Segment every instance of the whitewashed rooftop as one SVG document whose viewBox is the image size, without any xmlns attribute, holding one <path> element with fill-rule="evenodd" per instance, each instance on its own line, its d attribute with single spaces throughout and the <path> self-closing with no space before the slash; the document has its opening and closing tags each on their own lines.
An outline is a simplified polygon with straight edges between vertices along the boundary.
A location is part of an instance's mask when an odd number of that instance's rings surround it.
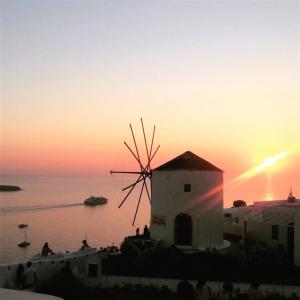
<svg viewBox="0 0 300 300">
<path fill-rule="evenodd" d="M 31 292 L 29 291 L 19 291 L 11 289 L 6 289 L 0 288 L 0 299 L 3 300 L 64 300 L 61 298 L 49 295 Z"/>
</svg>

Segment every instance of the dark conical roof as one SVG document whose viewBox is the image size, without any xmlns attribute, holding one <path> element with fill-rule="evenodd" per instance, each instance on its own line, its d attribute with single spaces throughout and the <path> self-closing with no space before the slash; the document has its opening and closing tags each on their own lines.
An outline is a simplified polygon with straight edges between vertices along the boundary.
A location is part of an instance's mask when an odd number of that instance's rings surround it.
<svg viewBox="0 0 300 300">
<path fill-rule="evenodd" d="M 223 172 L 223 171 L 212 164 L 189 151 L 188 151 L 184 153 L 171 160 L 164 164 L 154 169 L 154 170 L 158 171 L 185 170 L 197 170 L 214 171 Z"/>
</svg>

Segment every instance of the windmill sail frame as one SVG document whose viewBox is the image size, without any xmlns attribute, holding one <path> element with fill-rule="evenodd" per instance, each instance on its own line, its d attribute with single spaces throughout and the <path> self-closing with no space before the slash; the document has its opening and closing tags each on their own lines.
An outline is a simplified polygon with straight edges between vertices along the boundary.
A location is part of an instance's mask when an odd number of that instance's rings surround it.
<svg viewBox="0 0 300 300">
<path fill-rule="evenodd" d="M 160 147 L 160 145 L 157 146 L 153 152 L 153 150 L 156 127 L 155 124 L 153 129 L 150 149 L 149 151 L 146 135 L 144 125 L 142 117 L 140 120 L 143 134 L 146 153 L 147 161 L 146 165 L 143 165 L 142 161 L 136 141 L 132 125 L 129 124 L 135 150 L 135 152 L 124 140 L 124 144 L 134 158 L 137 162 L 140 169 L 140 171 L 117 171 L 111 170 L 110 173 L 113 174 L 117 173 L 118 174 L 134 174 L 139 175 L 135 182 L 124 188 L 121 190 L 124 191 L 129 190 L 121 202 L 118 207 L 121 208 L 122 206 L 129 197 L 131 193 L 136 188 L 138 184 L 142 182 L 142 184 L 132 224 L 134 226 L 138 212 L 142 196 L 145 190 L 150 203 L 151 205 L 151 183 L 150 186 L 150 192 L 148 188 L 147 181 L 151 181 L 152 177 L 151 168 L 151 163 L 156 154 Z"/>
</svg>

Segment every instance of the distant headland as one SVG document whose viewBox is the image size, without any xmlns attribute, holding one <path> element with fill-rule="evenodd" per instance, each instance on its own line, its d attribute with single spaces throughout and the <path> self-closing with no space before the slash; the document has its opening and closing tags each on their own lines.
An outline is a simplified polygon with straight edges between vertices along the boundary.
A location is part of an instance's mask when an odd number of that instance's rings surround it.
<svg viewBox="0 0 300 300">
<path fill-rule="evenodd" d="M 19 186 L 7 185 L 0 185 L 0 191 L 5 191 L 3 192 L 10 191 L 18 191 L 22 190 Z"/>
</svg>

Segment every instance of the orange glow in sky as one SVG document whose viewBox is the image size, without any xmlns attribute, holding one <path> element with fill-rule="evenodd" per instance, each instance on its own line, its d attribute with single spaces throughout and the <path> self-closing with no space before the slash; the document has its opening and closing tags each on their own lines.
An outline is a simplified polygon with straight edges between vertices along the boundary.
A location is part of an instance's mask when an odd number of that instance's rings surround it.
<svg viewBox="0 0 300 300">
<path fill-rule="evenodd" d="M 272 170 L 272 193 L 275 198 L 284 198 L 291 185 L 296 197 L 300 197 L 300 153 L 291 149 L 300 149 L 299 48 L 299 1 L 293 1 L 252 1 L 159 1 L 154 3 L 145 1 L 93 1 L 86 5 L 81 1 L 29 1 L 1 1 L 1 63 L 0 166 L 2 175 L 17 174 L 108 174 L 111 169 L 133 169 L 138 167 L 123 145 L 123 140 L 130 141 L 131 136 L 128 124 L 132 123 L 141 148 L 143 141 L 140 125 L 140 116 L 144 120 L 147 137 L 151 137 L 153 125 L 157 125 L 156 144 L 162 145 L 151 167 L 155 167 L 189 150 L 224 170 L 224 182 L 229 183 L 239 177 L 239 184 L 225 185 L 224 196 L 226 204 L 240 198 L 250 202 L 261 200 L 267 192 L 266 170 Z"/>
</svg>

